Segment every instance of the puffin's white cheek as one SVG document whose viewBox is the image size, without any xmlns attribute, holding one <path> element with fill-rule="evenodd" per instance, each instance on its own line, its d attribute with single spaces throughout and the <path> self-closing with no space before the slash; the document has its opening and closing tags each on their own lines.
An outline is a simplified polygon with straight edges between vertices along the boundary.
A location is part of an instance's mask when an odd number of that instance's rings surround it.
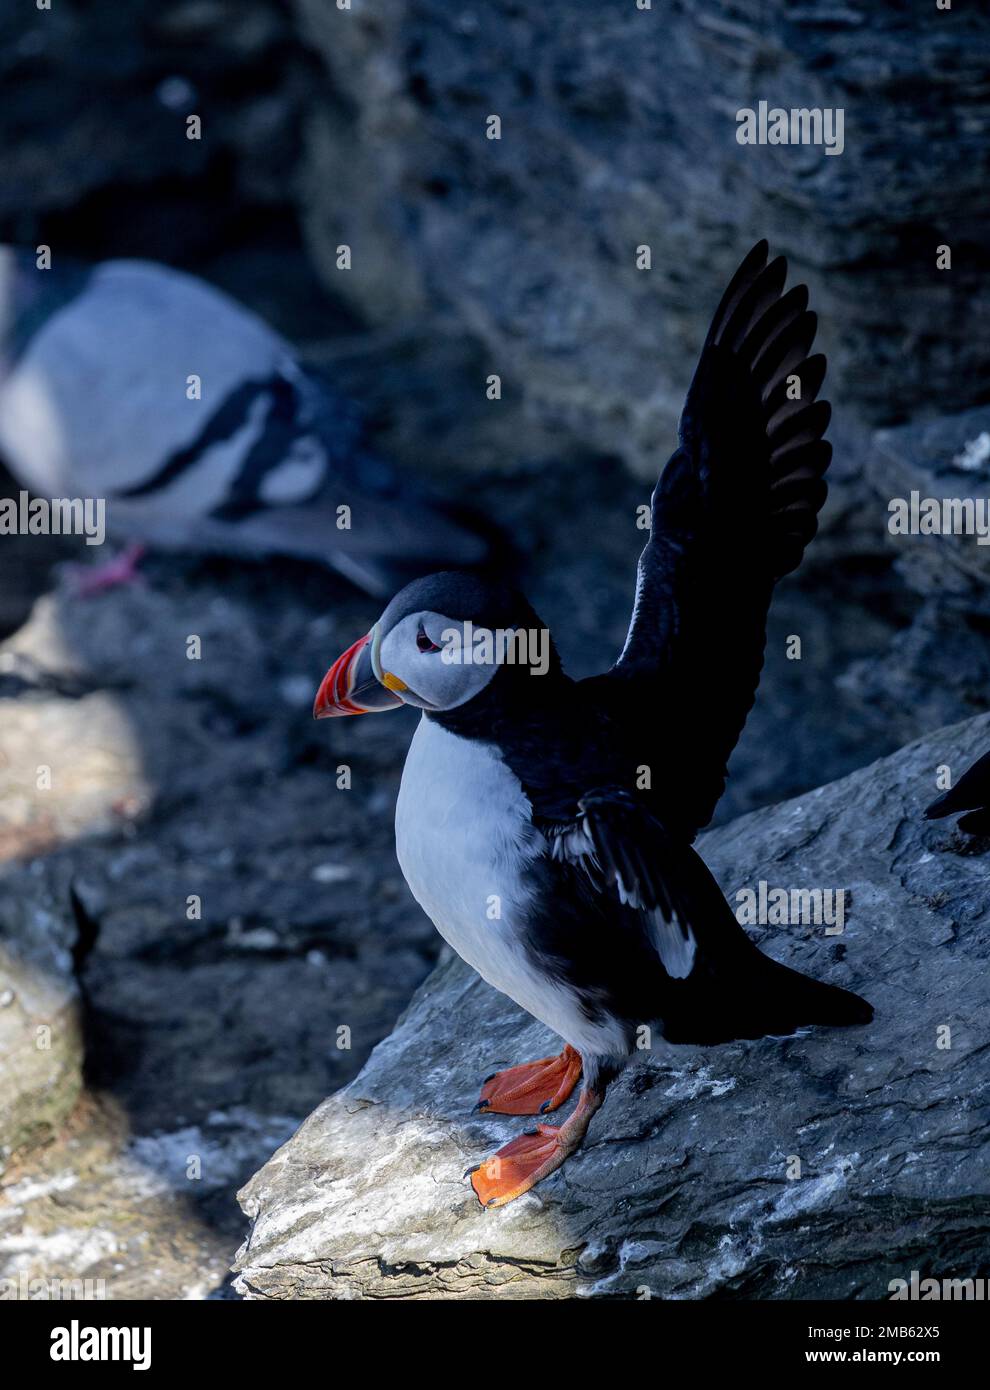
<svg viewBox="0 0 990 1390">
<path fill-rule="evenodd" d="M 428 612 L 409 615 L 398 623 L 382 640 L 379 655 L 379 679 L 406 703 L 428 709 L 443 710 L 456 708 L 480 693 L 494 676 L 498 665 L 475 660 L 475 654 L 467 644 L 448 641 L 447 633 L 459 627 L 443 616 Z M 419 641 L 424 633 L 439 650 L 420 650 Z"/>
<path fill-rule="evenodd" d="M 456 708 L 479 694 L 493 678 L 498 668 L 495 664 L 486 665 L 473 663 L 464 665 L 446 665 L 440 707 L 446 709 Z"/>
<path fill-rule="evenodd" d="M 427 708 L 448 709 L 469 697 L 465 670 L 443 663 L 440 653 L 426 653 L 417 653 L 416 658 L 408 663 L 410 670 L 406 681 L 409 695 L 421 701 Z"/>
</svg>

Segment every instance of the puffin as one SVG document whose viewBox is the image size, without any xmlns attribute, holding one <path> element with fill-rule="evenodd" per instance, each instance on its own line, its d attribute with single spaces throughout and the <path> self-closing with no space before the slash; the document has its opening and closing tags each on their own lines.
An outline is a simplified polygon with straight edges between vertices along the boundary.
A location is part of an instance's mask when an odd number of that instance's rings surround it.
<svg viewBox="0 0 990 1390">
<path fill-rule="evenodd" d="M 417 579 L 395 595 L 372 628 L 330 665 L 315 694 L 315 718 L 353 716 L 409 706 L 422 712 L 404 764 L 395 813 L 396 855 L 412 894 L 453 949 L 485 979 L 562 1038 L 561 1052 L 491 1074 L 483 1084 L 477 1110 L 537 1118 L 537 1123 L 466 1173 L 481 1205 L 494 1208 L 515 1200 L 560 1167 L 581 1143 L 612 1082 L 643 1044 L 712 1044 L 870 1022 L 872 1006 L 850 990 L 810 978 L 769 958 L 749 939 L 692 842 L 709 821 L 725 786 L 727 761 L 753 703 L 763 661 L 768 610 L 776 580 L 798 566 L 826 496 L 828 404 L 819 399 L 826 358 L 811 353 L 817 325 L 803 284 L 784 292 L 787 264 L 761 241 L 740 264 L 714 314 L 680 418 L 678 443 L 652 494 L 650 532 L 639 561 L 631 619 L 622 652 L 608 671 L 577 681 L 565 674 L 551 636 L 526 599 L 507 579 L 448 571 Z M 580 1082 L 577 1105 L 559 1126 L 542 1119 L 567 1101 Z"/>
<path fill-rule="evenodd" d="M 962 776 L 956 785 L 947 791 L 926 807 L 923 815 L 928 819 L 939 819 L 965 811 L 957 823 L 959 829 L 975 837 L 990 837 L 990 752 L 978 759 Z"/>
<path fill-rule="evenodd" d="M 27 492 L 39 497 L 92 497 L 106 500 L 107 527 L 127 548 L 83 578 L 82 592 L 95 592 L 133 578 L 145 548 L 254 558 L 285 555 L 329 567 L 382 601 L 411 579 L 444 568 L 479 568 L 506 564 L 504 538 L 483 517 L 426 491 L 369 446 L 360 409 L 335 383 L 306 370 L 287 341 L 267 323 L 221 290 L 192 275 L 148 260 L 114 259 L 91 264 L 58 255 L 49 268 L 39 268 L 34 252 L 0 246 L 0 458 Z"/>
</svg>

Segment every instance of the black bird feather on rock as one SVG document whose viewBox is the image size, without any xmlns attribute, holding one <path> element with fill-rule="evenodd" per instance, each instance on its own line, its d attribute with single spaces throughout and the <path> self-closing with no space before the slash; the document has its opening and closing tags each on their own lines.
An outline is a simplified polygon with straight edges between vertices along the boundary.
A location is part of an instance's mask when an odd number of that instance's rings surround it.
<svg viewBox="0 0 990 1390">
<path fill-rule="evenodd" d="M 990 836 L 990 753 L 987 753 L 967 770 L 956 785 L 931 803 L 925 810 L 925 817 L 929 819 L 940 819 L 960 812 L 964 812 L 957 824 L 962 831 L 975 836 Z"/>
</svg>

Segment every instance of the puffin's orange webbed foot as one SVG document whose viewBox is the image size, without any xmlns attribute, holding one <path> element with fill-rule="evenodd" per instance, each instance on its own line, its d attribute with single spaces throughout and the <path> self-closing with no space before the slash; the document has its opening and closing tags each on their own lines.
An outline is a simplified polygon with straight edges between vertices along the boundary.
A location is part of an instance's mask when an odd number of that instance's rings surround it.
<svg viewBox="0 0 990 1390">
<path fill-rule="evenodd" d="M 575 1110 L 559 1128 L 543 1124 L 513 1140 L 471 1171 L 471 1184 L 481 1204 L 486 1208 L 501 1206 L 522 1195 L 558 1168 L 580 1146 L 592 1117 L 604 1100 L 604 1090 L 594 1091 L 585 1086 Z"/>
<path fill-rule="evenodd" d="M 471 1175 L 472 1186 L 481 1204 L 486 1207 L 495 1207 L 508 1203 L 527 1191 L 562 1164 L 567 1155 L 560 1140 L 560 1130 L 548 1125 L 539 1125 L 535 1131 L 524 1134 L 503 1147 L 474 1170 Z"/>
<path fill-rule="evenodd" d="M 523 1115 L 543 1114 L 556 1109 L 568 1099 L 581 1075 L 582 1065 L 580 1054 L 567 1044 L 560 1054 L 497 1072 L 485 1080 L 476 1110 L 488 1113 Z"/>
</svg>

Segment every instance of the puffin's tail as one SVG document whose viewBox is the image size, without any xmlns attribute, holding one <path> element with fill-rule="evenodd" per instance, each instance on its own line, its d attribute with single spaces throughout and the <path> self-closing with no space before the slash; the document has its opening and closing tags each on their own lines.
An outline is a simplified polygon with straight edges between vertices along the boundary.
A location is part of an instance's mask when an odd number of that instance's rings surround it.
<svg viewBox="0 0 990 1390">
<path fill-rule="evenodd" d="M 671 986 L 673 1008 L 665 1011 L 663 1034 L 671 1042 L 708 1044 L 770 1036 L 787 1036 L 807 1026 L 852 1026 L 870 1023 L 874 1010 L 868 1002 L 849 990 L 813 979 L 764 955 L 748 937 L 704 862 L 693 850 L 681 861 L 682 877 L 677 894 L 682 915 L 688 920 L 697 943 L 697 958 L 689 975 Z"/>
<path fill-rule="evenodd" d="M 822 982 L 779 963 L 757 951 L 758 964 L 753 968 L 749 981 L 752 991 L 741 1013 L 739 1037 L 785 1036 L 803 1027 L 814 1026 L 842 1027 L 868 1024 L 875 1014 L 872 1006 L 860 996 L 844 988 Z"/>
<path fill-rule="evenodd" d="M 841 987 L 824 983 L 777 963 L 754 948 L 754 961 L 747 970 L 715 975 L 696 990 L 685 990 L 683 1006 L 665 1016 L 663 1033 L 668 1042 L 714 1044 L 740 1039 L 788 1036 L 810 1026 L 842 1027 L 868 1024 L 873 1019 L 873 1007 L 860 996 Z"/>
</svg>

